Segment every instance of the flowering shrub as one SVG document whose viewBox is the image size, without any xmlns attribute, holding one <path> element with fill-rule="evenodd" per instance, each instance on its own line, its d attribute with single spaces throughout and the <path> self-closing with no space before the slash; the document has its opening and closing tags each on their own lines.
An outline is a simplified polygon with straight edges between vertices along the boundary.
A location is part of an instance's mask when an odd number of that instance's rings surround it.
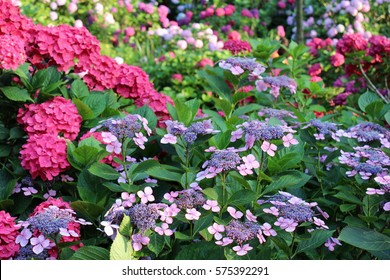
<svg viewBox="0 0 390 280">
<path fill-rule="evenodd" d="M 76 1 L 35 2 L 38 11 L 47 11 L 39 20 L 52 26 L 36 25 L 8 1 L 0 1 L 0 106 L 0 183 L 0 259 L 7 259 L 257 259 L 387 259 L 389 238 L 390 185 L 389 168 L 389 97 L 386 79 L 388 72 L 388 37 L 379 35 L 372 36 L 358 24 L 344 34 L 339 23 L 329 18 L 340 18 L 342 9 L 348 12 L 345 19 L 363 22 L 371 10 L 365 1 L 332 2 L 321 23 L 314 20 L 318 5 L 307 6 L 305 27 L 325 24 L 328 29 L 337 28 L 337 34 L 324 38 L 316 37 L 329 32 L 318 31 L 306 45 L 288 41 L 294 31 L 280 21 L 292 21 L 294 1 L 272 1 L 267 5 L 248 7 L 243 4 L 208 3 L 159 5 L 152 3 L 131 1 L 80 3 Z M 129 66 L 119 55 L 107 55 L 129 52 L 129 61 L 137 61 L 137 66 Z M 255 34 L 264 34 L 269 31 L 269 39 L 255 39 Z M 22 3 L 23 12 L 33 14 L 32 7 Z M 52 24 L 62 20 L 75 26 Z M 151 80 L 166 94 L 158 92 Z"/>
</svg>

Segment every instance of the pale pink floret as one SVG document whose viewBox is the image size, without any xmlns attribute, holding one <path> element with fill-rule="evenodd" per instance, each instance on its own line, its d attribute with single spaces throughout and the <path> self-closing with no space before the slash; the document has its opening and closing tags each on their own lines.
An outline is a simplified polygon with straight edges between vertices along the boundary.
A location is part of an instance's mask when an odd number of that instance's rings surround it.
<svg viewBox="0 0 390 280">
<path fill-rule="evenodd" d="M 242 159 L 245 164 L 245 165 L 247 168 L 248 169 L 254 169 L 259 168 L 260 164 L 259 163 L 256 159 L 254 155 L 250 154 L 247 156 L 243 156 Z"/>
<path fill-rule="evenodd" d="M 145 143 L 147 142 L 147 138 L 141 133 L 143 132 L 137 132 L 139 133 L 135 133 L 135 137 L 133 137 L 134 143 L 139 147 L 142 149 L 146 149 L 145 148 L 144 142 Z"/>
<path fill-rule="evenodd" d="M 243 215 L 243 213 L 239 211 L 238 211 L 234 208 L 229 206 L 228 208 L 227 206 L 227 210 L 232 217 L 236 219 L 240 219 Z"/>
<path fill-rule="evenodd" d="M 134 234 L 132 235 L 133 247 L 134 251 L 140 251 L 142 249 L 142 245 L 146 245 L 150 242 L 150 238 L 145 236 L 143 236 L 140 234 Z"/>
<path fill-rule="evenodd" d="M 211 234 L 213 234 L 215 239 L 218 240 L 222 239 L 221 231 L 222 232 L 226 231 L 225 230 L 225 227 L 216 223 L 215 222 L 212 226 L 208 227 L 208 232 Z"/>
<path fill-rule="evenodd" d="M 272 226 L 268 223 L 264 223 L 261 227 L 263 234 L 267 236 L 275 236 L 277 235 L 276 231 L 272 229 Z"/>
<path fill-rule="evenodd" d="M 190 208 L 192 209 L 186 209 L 186 213 L 185 216 L 187 220 L 198 220 L 201 214 L 201 213 L 196 210 L 195 208 Z"/>
<path fill-rule="evenodd" d="M 45 249 L 49 249 L 51 248 L 51 244 L 50 240 L 45 238 L 44 235 L 39 235 L 41 236 L 31 238 L 30 241 L 31 245 L 33 245 L 33 252 L 38 255 L 39 254 Z"/>
<path fill-rule="evenodd" d="M 221 240 L 216 241 L 215 244 L 219 245 L 220 246 L 226 246 L 234 242 L 233 241 L 233 240 L 227 237 L 226 237 Z"/>
<path fill-rule="evenodd" d="M 140 199 L 141 197 L 141 203 L 146 204 L 147 202 L 151 202 L 155 200 L 155 197 L 152 195 L 153 191 L 151 187 L 147 187 L 143 190 L 145 191 L 138 191 L 137 194 Z"/>
<path fill-rule="evenodd" d="M 250 244 L 246 244 L 242 246 L 236 246 L 232 248 L 237 254 L 237 255 L 242 256 L 246 255 L 248 252 L 249 251 L 253 249 L 254 248 L 249 245 Z"/>
<path fill-rule="evenodd" d="M 327 227 L 324 221 L 315 217 L 313 217 L 314 221 L 314 224 L 320 227 L 325 229 L 329 229 L 328 225 Z"/>
<path fill-rule="evenodd" d="M 265 152 L 270 156 L 272 157 L 275 156 L 275 151 L 277 150 L 277 146 L 266 141 L 265 140 L 261 146 L 261 149 Z"/>
<path fill-rule="evenodd" d="M 205 210 L 211 210 L 213 212 L 218 212 L 220 211 L 220 207 L 218 205 L 218 201 L 214 200 L 208 200 L 205 202 L 207 203 L 202 206 Z"/>
<path fill-rule="evenodd" d="M 164 223 L 160 226 L 162 227 L 156 227 L 155 230 L 159 235 L 163 235 L 170 236 L 174 233 L 173 232 L 170 228 L 169 230 L 169 225 L 166 223 Z"/>
<path fill-rule="evenodd" d="M 290 147 L 290 145 L 296 145 L 300 143 L 295 139 L 294 138 L 292 134 L 290 133 L 282 137 L 283 143 L 284 146 L 286 147 Z"/>
<path fill-rule="evenodd" d="M 177 142 L 177 137 L 174 135 L 170 134 L 166 134 L 166 136 L 165 134 L 161 140 L 161 143 L 164 144 L 176 144 Z"/>
<path fill-rule="evenodd" d="M 279 211 L 276 207 L 272 206 L 273 207 L 263 209 L 264 212 L 270 214 L 271 214 L 277 217 L 279 216 Z"/>
<path fill-rule="evenodd" d="M 250 222 L 255 222 L 257 221 L 257 217 L 256 216 L 252 214 L 252 213 L 249 209 L 247 210 L 246 211 L 246 216 L 247 220 L 252 221 Z"/>
</svg>

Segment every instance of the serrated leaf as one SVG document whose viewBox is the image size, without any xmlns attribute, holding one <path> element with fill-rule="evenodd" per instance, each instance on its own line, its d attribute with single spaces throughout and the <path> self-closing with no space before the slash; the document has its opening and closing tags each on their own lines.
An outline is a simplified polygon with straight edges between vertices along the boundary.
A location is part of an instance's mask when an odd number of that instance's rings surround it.
<svg viewBox="0 0 390 280">
<path fill-rule="evenodd" d="M 152 168 L 146 171 L 147 174 L 157 179 L 168 181 L 175 181 L 180 183 L 181 181 L 182 174 L 162 169 L 164 168 L 158 167 L 154 167 L 156 168 Z"/>
<path fill-rule="evenodd" d="M 94 117 L 96 117 L 103 113 L 107 105 L 107 97 L 105 94 L 95 93 L 91 94 L 81 100 L 92 110 Z"/>
<path fill-rule="evenodd" d="M 110 251 L 110 260 L 133 260 L 137 259 L 133 256 L 133 249 L 131 243 L 131 241 L 127 238 L 119 233 L 117 233 L 117 237 L 116 235 L 114 242 L 112 244 Z"/>
<path fill-rule="evenodd" d="M 380 100 L 380 96 L 379 98 L 375 93 L 368 91 L 367 92 L 363 94 L 359 97 L 358 104 L 360 108 L 363 112 L 366 112 L 366 107 L 373 102 L 377 100 Z"/>
<path fill-rule="evenodd" d="M 324 230 L 319 229 L 312 232 L 311 233 L 311 237 L 307 240 L 300 241 L 294 255 L 307 251 L 312 250 L 322 245 L 326 242 L 327 239 L 331 237 L 334 231 Z"/>
<path fill-rule="evenodd" d="M 359 248 L 364 250 L 381 252 L 390 250 L 390 237 L 373 230 L 365 228 L 357 227 L 345 227 L 341 232 L 338 239 L 351 245 Z"/>
<path fill-rule="evenodd" d="M 33 100 L 30 96 L 26 89 L 24 89 L 12 86 L 7 86 L 9 87 L 1 87 L 0 89 L 9 100 L 21 102 L 29 101 L 33 102 Z"/>
<path fill-rule="evenodd" d="M 106 164 L 105 164 L 98 162 L 93 163 L 88 169 L 89 172 L 94 175 L 107 180 L 117 180 L 119 177 L 120 176 L 118 172 L 112 167 Z"/>
<path fill-rule="evenodd" d="M 200 231 L 212 225 L 213 220 L 213 216 L 214 215 L 210 214 L 206 216 L 201 216 L 194 224 L 193 237 Z"/>
<path fill-rule="evenodd" d="M 244 189 L 246 190 L 241 190 L 233 194 L 229 199 L 227 203 L 227 205 L 241 206 L 254 202 L 258 197 L 256 193 L 250 190 Z"/>
<path fill-rule="evenodd" d="M 202 191 L 206 196 L 212 200 L 218 200 L 218 194 L 215 189 L 211 188 L 207 188 Z"/>
<path fill-rule="evenodd" d="M 82 201 L 78 200 L 78 201 L 71 202 L 71 207 L 77 212 L 85 216 L 88 220 L 92 221 L 96 219 L 104 212 L 104 208 L 98 205 L 86 201 Z"/>
<path fill-rule="evenodd" d="M 298 188 L 303 186 L 310 180 L 311 176 L 308 175 L 299 171 L 293 171 L 288 174 L 289 175 L 284 175 L 267 186 L 266 187 L 263 193 L 264 194 L 270 193 L 271 192 L 275 192 L 282 189 L 291 188 Z"/>
<path fill-rule="evenodd" d="M 87 86 L 82 80 L 78 79 L 77 79 L 73 81 L 71 85 L 71 92 L 76 98 L 81 99 L 88 96 L 89 95 L 89 91 Z"/>
<path fill-rule="evenodd" d="M 164 237 L 156 233 L 150 236 L 150 241 L 147 246 L 149 250 L 156 254 L 157 257 L 160 254 L 164 247 L 165 242 Z"/>
<path fill-rule="evenodd" d="M 94 118 L 94 113 L 91 108 L 82 101 L 78 99 L 73 99 L 72 101 L 76 106 L 80 115 L 82 116 L 83 120 L 88 120 Z"/>
<path fill-rule="evenodd" d="M 83 246 L 75 252 L 71 258 L 71 260 L 108 260 L 109 258 L 109 251 L 106 249 L 100 247 L 94 246 Z"/>
<path fill-rule="evenodd" d="M 120 225 L 119 232 L 121 234 L 124 236 L 131 236 L 132 232 L 132 228 L 131 221 L 130 217 L 124 214 L 123 219 Z"/>
</svg>

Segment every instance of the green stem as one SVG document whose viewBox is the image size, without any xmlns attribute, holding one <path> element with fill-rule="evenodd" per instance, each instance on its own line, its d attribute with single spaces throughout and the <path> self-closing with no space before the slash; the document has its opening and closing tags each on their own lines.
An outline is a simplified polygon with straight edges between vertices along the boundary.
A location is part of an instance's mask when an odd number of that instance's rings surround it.
<svg viewBox="0 0 390 280">
<path fill-rule="evenodd" d="M 222 205 L 225 206 L 226 192 L 226 174 L 224 171 L 221 176 L 222 188 Z"/>
<path fill-rule="evenodd" d="M 187 145 L 186 150 L 186 162 L 185 164 L 186 168 L 185 172 L 186 172 L 185 176 L 186 174 L 186 181 L 185 186 L 187 190 L 188 188 L 189 183 L 188 180 L 188 176 L 189 160 L 189 150 Z"/>
<path fill-rule="evenodd" d="M 292 235 L 292 239 L 290 247 L 290 259 L 293 259 L 294 258 L 296 254 L 294 253 L 293 255 L 293 250 L 295 238 L 295 230 Z"/>
</svg>

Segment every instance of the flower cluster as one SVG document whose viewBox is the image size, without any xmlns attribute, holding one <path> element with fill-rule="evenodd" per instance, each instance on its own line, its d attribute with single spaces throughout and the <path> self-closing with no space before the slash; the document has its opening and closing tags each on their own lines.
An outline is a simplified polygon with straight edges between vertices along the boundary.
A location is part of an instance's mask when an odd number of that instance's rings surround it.
<svg viewBox="0 0 390 280">
<path fill-rule="evenodd" d="M 249 42 L 241 40 L 229 40 L 225 42 L 224 41 L 224 45 L 223 49 L 225 50 L 229 50 L 232 55 L 235 55 L 248 53 L 252 52 L 252 48 Z"/>
<path fill-rule="evenodd" d="M 56 245 L 52 240 L 58 238 L 59 242 L 78 242 L 80 239 L 80 229 L 81 225 L 89 225 L 92 224 L 82 219 L 77 219 L 76 214 L 67 202 L 63 202 L 61 198 L 57 199 L 50 198 L 36 207 L 34 211 L 27 220 L 21 223 L 23 229 L 17 237 L 15 242 L 22 247 L 15 258 L 18 259 L 55 259 L 58 257 L 58 253 Z M 76 250 L 84 245 L 80 243 L 69 248 Z"/>
<path fill-rule="evenodd" d="M 283 109 L 263 108 L 258 112 L 258 116 L 262 117 L 265 116 L 269 117 L 264 120 L 267 121 L 270 119 L 268 118 L 276 118 L 282 121 L 283 121 L 286 119 L 292 118 L 294 119 L 298 118 L 291 112 Z"/>
<path fill-rule="evenodd" d="M 118 119 L 109 119 L 104 121 L 99 125 L 90 131 L 94 132 L 98 129 L 104 128 L 108 130 L 108 132 L 102 132 L 101 136 L 104 144 L 107 144 L 106 150 L 111 153 L 120 154 L 122 143 L 127 139 L 132 139 L 136 145 L 140 147 L 141 149 L 145 149 L 144 143 L 146 143 L 148 139 L 144 136 L 143 131 L 150 137 L 151 131 L 148 125 L 148 120 L 144 118 L 137 114 L 129 114 L 122 118 Z"/>
<path fill-rule="evenodd" d="M 337 129 L 337 124 L 329 122 L 322 122 L 319 120 L 313 119 L 315 120 L 310 120 L 309 124 L 302 129 L 304 129 L 308 127 L 313 127 L 315 128 L 317 133 L 313 134 L 316 140 L 325 140 L 325 136 L 329 136 L 333 139 L 337 141 L 339 141 L 339 137 L 342 132 L 342 131 Z"/>
<path fill-rule="evenodd" d="M 149 203 L 154 201 L 153 191 L 151 187 L 147 187 L 142 191 L 138 191 L 136 195 L 134 194 L 123 192 L 121 195 L 121 199 L 117 199 L 113 205 L 105 215 L 104 219 L 101 223 L 107 236 L 114 238 L 124 217 L 129 215 L 131 223 L 137 228 L 137 233 L 133 233 L 131 237 L 133 249 L 137 251 L 141 250 L 143 245 L 147 245 L 150 241 L 150 238 L 146 235 L 146 231 L 150 229 L 155 231 L 156 234 L 169 236 L 173 234 L 173 230 L 169 229 L 169 224 L 173 224 L 173 217 L 177 215 L 180 211 L 175 204 L 169 205 L 162 203 Z M 137 204 L 137 196 L 140 201 Z"/>
<path fill-rule="evenodd" d="M 50 100 L 40 104 L 33 104 L 25 105 L 24 108 L 20 108 L 18 112 L 17 119 L 18 123 L 21 124 L 29 136 L 44 134 L 51 134 L 61 136 L 70 140 L 75 140 L 80 130 L 82 119 L 78 112 L 77 107 L 69 100 L 58 96 Z"/>
<path fill-rule="evenodd" d="M 345 131 L 342 135 L 344 137 L 357 139 L 358 142 L 369 143 L 369 142 L 378 141 L 386 148 L 390 148 L 390 141 L 389 143 L 390 135 L 390 131 L 377 124 L 368 122 L 364 122 L 354 126 Z"/>
<path fill-rule="evenodd" d="M 306 222 L 311 222 L 320 229 L 328 229 L 324 221 L 316 217 L 317 215 L 313 209 L 315 207 L 322 216 L 326 219 L 330 216 L 327 213 L 322 211 L 318 206 L 316 202 L 309 203 L 289 193 L 285 192 L 279 191 L 280 192 L 272 196 L 265 200 L 259 200 L 258 203 L 262 205 L 263 204 L 268 203 L 272 206 L 269 208 L 264 208 L 263 211 L 268 214 L 270 214 L 278 218 L 274 224 L 287 232 L 291 232 L 295 231 L 297 226 L 301 223 Z"/>
<path fill-rule="evenodd" d="M 191 124 L 188 128 L 184 126 L 184 124 L 180 122 L 176 121 L 171 121 L 169 120 L 165 122 L 167 129 L 168 134 L 165 134 L 161 140 L 161 143 L 166 144 L 170 143 L 171 144 L 177 144 L 177 137 L 181 137 L 186 143 L 190 145 L 194 143 L 199 136 L 212 134 L 218 132 L 217 130 L 214 130 L 211 120 L 207 120 L 195 122 Z"/>
<path fill-rule="evenodd" d="M 286 126 L 276 125 L 271 125 L 267 122 L 263 122 L 258 120 L 252 120 L 236 126 L 237 130 L 233 131 L 231 135 L 231 142 L 234 142 L 241 138 L 245 135 L 245 147 L 250 150 L 254 145 L 256 141 L 262 141 L 261 149 L 269 155 L 274 156 L 277 149 L 277 145 L 269 143 L 271 140 L 282 139 L 285 147 L 298 144 L 297 140 L 293 138 L 292 132 L 294 132 L 292 129 Z"/>
<path fill-rule="evenodd" d="M 66 147 L 67 148 L 65 139 L 59 137 L 51 134 L 44 134 L 42 135 L 32 135 L 28 138 L 27 143 L 23 145 L 21 151 L 20 150 L 21 165 L 24 169 L 29 171 L 33 179 L 37 178 L 38 176 L 43 180 L 51 180 L 67 169 L 70 165 L 67 159 Z"/>
<path fill-rule="evenodd" d="M 11 217 L 10 214 L 4 211 L 0 211 L 0 259 L 4 260 L 12 258 L 18 251 L 20 247 L 15 241 L 16 241 L 19 231 L 18 233 L 19 226 L 15 224 L 15 218 Z"/>
<path fill-rule="evenodd" d="M 26 61 L 26 53 L 24 47 L 25 43 L 20 37 L 12 35 L 0 35 L 0 69 L 15 70 L 22 64 Z"/>
<path fill-rule="evenodd" d="M 384 173 L 386 173 L 390 164 L 390 158 L 381 150 L 377 148 L 373 148 L 366 145 L 362 147 L 354 147 L 355 152 L 345 152 L 341 150 L 341 155 L 339 158 L 340 163 L 344 164 L 352 168 L 352 170 L 346 172 L 346 176 L 350 177 L 354 176 L 358 173 L 363 180 L 368 180 L 372 176 L 379 176 Z"/>
<path fill-rule="evenodd" d="M 250 210 L 247 210 L 245 216 L 246 220 L 242 221 L 240 220 L 244 215 L 243 213 L 239 211 L 234 208 L 229 206 L 227 210 L 233 219 L 229 222 L 226 226 L 215 223 L 212 226 L 208 227 L 208 232 L 214 235 L 214 237 L 217 241 L 215 243 L 220 246 L 226 246 L 234 243 L 238 244 L 232 248 L 238 256 L 246 255 L 249 251 L 253 249 L 249 244 L 243 244 L 257 238 L 260 244 L 266 242 L 265 236 L 276 236 L 277 234 L 270 224 L 266 223 L 262 225 L 257 222 L 257 217 L 252 214 Z"/>
<path fill-rule="evenodd" d="M 256 89 L 261 92 L 266 90 L 267 88 L 271 88 L 270 92 L 276 99 L 279 95 L 281 86 L 289 89 L 290 93 L 295 94 L 297 88 L 297 84 L 295 80 L 284 75 L 282 76 L 277 76 L 273 77 L 271 76 L 265 77 L 256 81 Z"/>
<path fill-rule="evenodd" d="M 364 51 L 367 49 L 368 45 L 367 40 L 359 33 L 354 33 L 352 34 L 345 34 L 338 42 L 336 46 L 336 48 L 337 52 L 343 55 L 358 51 Z"/>
<path fill-rule="evenodd" d="M 265 67 L 259 63 L 257 63 L 255 58 L 254 58 L 232 57 L 225 60 L 223 60 L 219 62 L 219 66 L 223 69 L 228 70 L 234 75 L 240 75 L 244 73 L 245 71 L 249 71 L 250 79 L 254 80 L 258 78 L 265 70 Z"/>
</svg>

